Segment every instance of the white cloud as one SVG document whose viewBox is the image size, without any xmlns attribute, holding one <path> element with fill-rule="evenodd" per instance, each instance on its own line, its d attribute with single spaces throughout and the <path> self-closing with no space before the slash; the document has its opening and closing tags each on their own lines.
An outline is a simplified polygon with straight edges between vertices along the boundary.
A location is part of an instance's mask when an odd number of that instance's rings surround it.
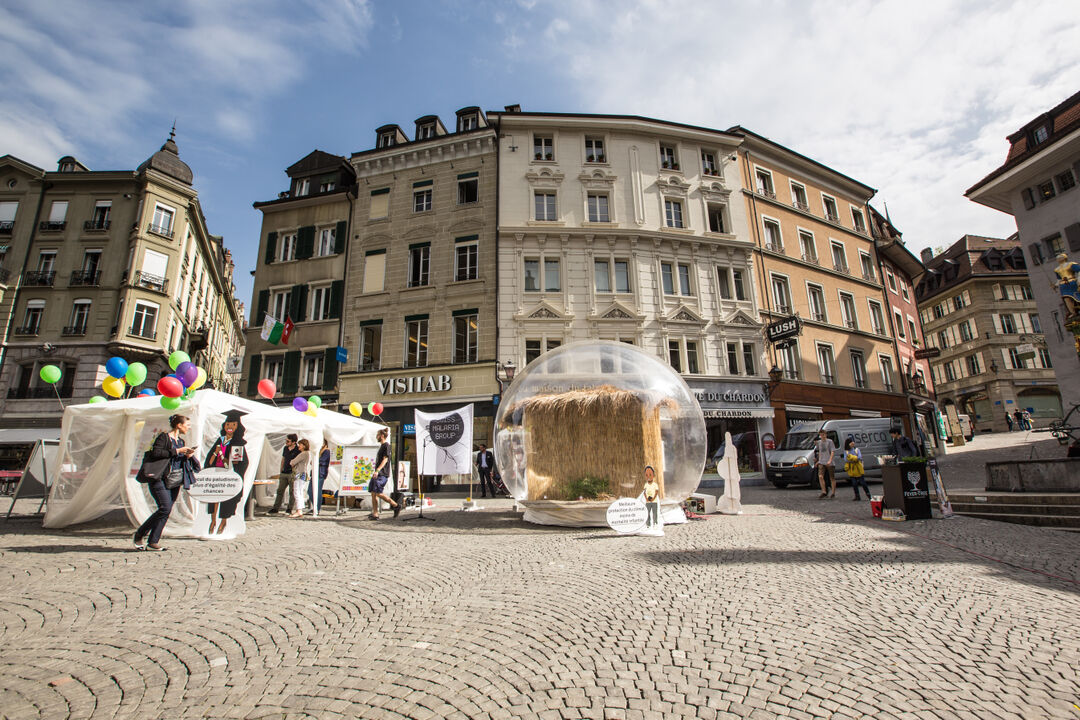
<svg viewBox="0 0 1080 720">
<path fill-rule="evenodd" d="M 547 16 L 546 43 L 534 49 L 549 67 L 560 68 L 569 80 L 567 105 L 585 112 L 638 114 L 718 128 L 741 124 L 880 190 L 874 202 L 880 209 L 885 202 L 911 248 L 950 243 L 966 232 L 1006 235 L 1016 230 L 1012 218 L 968 202 L 962 192 L 1005 160 L 1007 134 L 1080 89 L 1080 4 L 1048 1 L 1019 3 L 964 0 L 949 2 L 804 2 L 672 4 L 653 0 L 620 3 L 616 14 L 609 3 L 587 0 L 571 4 L 546 4 L 534 14 Z M 531 18 L 527 15 L 502 26 L 512 38 Z"/>
</svg>

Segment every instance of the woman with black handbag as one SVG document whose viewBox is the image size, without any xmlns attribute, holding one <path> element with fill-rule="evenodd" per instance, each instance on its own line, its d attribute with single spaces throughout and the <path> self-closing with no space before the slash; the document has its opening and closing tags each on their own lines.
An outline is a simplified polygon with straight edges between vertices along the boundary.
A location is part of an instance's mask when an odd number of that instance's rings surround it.
<svg viewBox="0 0 1080 720">
<path fill-rule="evenodd" d="M 185 446 L 181 436 L 190 429 L 189 418 L 179 414 L 169 417 L 170 431 L 159 433 L 150 449 L 144 453 L 143 462 L 137 475 L 138 481 L 148 484 L 151 495 L 157 504 L 157 508 L 137 530 L 133 538 L 136 548 L 157 551 L 166 549 L 159 545 L 159 541 L 181 487 L 189 487 L 193 481 L 194 472 L 200 468 L 198 461 L 193 456 L 194 448 Z M 144 545 L 142 540 L 148 537 L 148 543 Z"/>
</svg>

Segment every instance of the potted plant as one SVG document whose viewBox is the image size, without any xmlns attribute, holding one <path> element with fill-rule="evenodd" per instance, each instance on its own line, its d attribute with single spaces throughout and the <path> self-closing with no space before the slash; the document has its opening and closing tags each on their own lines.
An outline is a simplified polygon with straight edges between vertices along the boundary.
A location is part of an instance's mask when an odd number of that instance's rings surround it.
<svg viewBox="0 0 1080 720">
<path fill-rule="evenodd" d="M 543 156 L 544 155 L 540 152 L 536 152 L 535 155 L 535 160 L 541 160 Z"/>
<path fill-rule="evenodd" d="M 672 162 L 671 165 L 672 169 L 675 170 L 679 170 L 679 166 L 678 162 Z"/>
<path fill-rule="evenodd" d="M 664 160 L 663 162 L 662 160 L 662 168 L 667 169 L 671 168 L 670 167 L 670 163 L 668 161 Z"/>
<path fill-rule="evenodd" d="M 601 154 L 597 156 L 597 162 L 602 162 L 600 163 L 606 162 L 606 156 L 603 154 Z"/>
<path fill-rule="evenodd" d="M 595 162 L 595 156 L 593 155 L 588 155 L 586 159 L 586 162 L 591 163 Z"/>
<path fill-rule="evenodd" d="M 545 157 L 545 159 L 549 161 L 553 160 L 553 153 L 547 153 Z"/>
</svg>

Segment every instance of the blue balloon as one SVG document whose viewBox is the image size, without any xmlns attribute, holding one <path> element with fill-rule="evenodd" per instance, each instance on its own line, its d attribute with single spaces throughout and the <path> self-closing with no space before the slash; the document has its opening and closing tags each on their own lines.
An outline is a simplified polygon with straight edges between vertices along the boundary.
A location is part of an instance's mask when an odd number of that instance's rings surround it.
<svg viewBox="0 0 1080 720">
<path fill-rule="evenodd" d="M 118 356 L 114 356 L 109 359 L 106 364 L 106 370 L 109 376 L 115 378 L 124 378 L 127 372 L 129 366 L 126 360 Z"/>
<path fill-rule="evenodd" d="M 149 388 L 145 388 L 138 393 L 138 395 L 143 396 L 152 396 L 156 394 L 154 390 Z"/>
</svg>

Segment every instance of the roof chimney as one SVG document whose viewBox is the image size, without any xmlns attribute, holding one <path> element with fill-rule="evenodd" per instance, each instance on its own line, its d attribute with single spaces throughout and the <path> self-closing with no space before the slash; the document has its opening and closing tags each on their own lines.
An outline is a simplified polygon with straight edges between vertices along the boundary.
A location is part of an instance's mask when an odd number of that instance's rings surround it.
<svg viewBox="0 0 1080 720">
<path fill-rule="evenodd" d="M 521 104 L 511 104 L 504 107 L 505 112 L 510 113 L 521 113 Z"/>
<path fill-rule="evenodd" d="M 920 256 L 923 264 L 928 264 L 932 260 L 934 256 L 934 251 L 930 248 L 925 248 L 921 250 Z"/>
</svg>

